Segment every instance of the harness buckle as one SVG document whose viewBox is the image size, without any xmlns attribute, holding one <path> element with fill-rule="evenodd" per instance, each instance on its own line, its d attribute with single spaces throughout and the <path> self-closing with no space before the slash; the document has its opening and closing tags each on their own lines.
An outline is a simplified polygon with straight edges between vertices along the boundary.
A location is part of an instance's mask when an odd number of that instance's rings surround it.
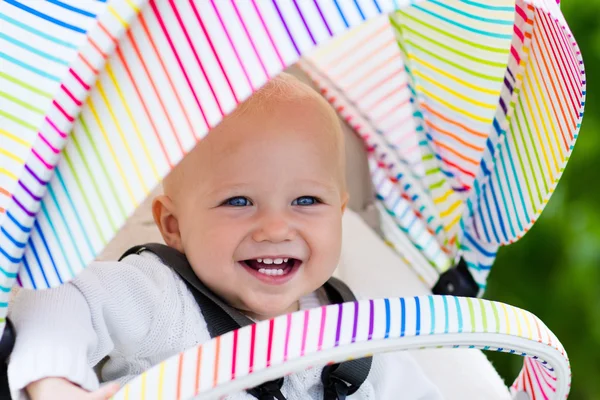
<svg viewBox="0 0 600 400">
<path fill-rule="evenodd" d="M 332 371 L 338 365 L 328 365 L 323 368 L 322 375 L 322 381 L 324 389 L 324 400 L 345 400 L 348 395 L 352 394 L 358 390 L 358 388 L 350 384 L 331 373 Z"/>
<path fill-rule="evenodd" d="M 247 392 L 259 400 L 285 400 L 285 398 L 281 392 L 281 387 L 283 386 L 284 378 L 280 378 L 275 380 L 266 382 L 258 386 L 251 389 L 247 390 Z"/>
<path fill-rule="evenodd" d="M 441 274 L 436 284 L 432 289 L 432 293 L 438 295 L 449 295 L 463 297 L 477 297 L 479 291 L 479 287 L 469 271 L 465 259 L 461 258 L 457 265 L 453 267 Z"/>
</svg>

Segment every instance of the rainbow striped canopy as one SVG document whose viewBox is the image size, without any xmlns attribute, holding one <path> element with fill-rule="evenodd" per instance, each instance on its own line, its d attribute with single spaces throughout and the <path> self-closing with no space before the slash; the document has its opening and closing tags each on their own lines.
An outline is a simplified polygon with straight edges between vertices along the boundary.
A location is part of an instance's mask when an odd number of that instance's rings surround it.
<svg viewBox="0 0 600 400">
<path fill-rule="evenodd" d="M 15 284 L 34 289 L 54 287 L 71 279 L 95 258 L 146 196 L 195 144 L 251 93 L 288 66 L 298 63 L 367 145 L 377 197 L 388 218 L 384 230 L 388 239 L 430 285 L 461 256 L 482 291 L 498 248 L 522 237 L 541 213 L 559 179 L 575 143 L 582 118 L 585 96 L 585 77 L 581 55 L 555 0 L 185 0 L 3 0 L 0 4 L 0 325 L 4 326 L 10 288 Z"/>
</svg>

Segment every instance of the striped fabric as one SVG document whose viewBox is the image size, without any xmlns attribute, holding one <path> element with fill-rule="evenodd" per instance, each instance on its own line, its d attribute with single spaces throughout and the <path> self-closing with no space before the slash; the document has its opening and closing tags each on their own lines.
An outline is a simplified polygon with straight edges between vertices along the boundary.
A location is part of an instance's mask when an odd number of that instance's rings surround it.
<svg viewBox="0 0 600 400">
<path fill-rule="evenodd" d="M 20 278 L 26 287 L 48 287 L 70 278 L 96 255 L 144 196 L 202 135 L 241 99 L 316 43 L 345 29 L 352 12 L 328 7 L 329 20 L 318 2 L 313 9 L 303 11 L 296 2 L 271 6 L 232 3 L 191 6 L 186 14 L 196 16 L 198 33 L 212 39 L 195 45 L 176 2 L 169 2 L 169 7 L 161 12 L 162 3 L 152 3 L 141 13 L 100 76 L 74 125 L 73 137 L 48 191 L 47 201 L 42 201 L 40 218 L 34 224 Z M 482 127 L 492 121 L 493 101 L 501 89 L 495 84 L 503 80 L 502 58 L 508 56 L 507 78 L 514 74 L 509 67 L 516 62 L 527 65 L 518 51 L 527 52 L 522 41 L 531 36 L 532 18 L 520 18 L 525 27 L 519 27 L 519 18 L 535 8 L 501 2 L 493 7 L 470 2 L 445 3 L 429 2 L 401 11 L 388 20 L 384 16 L 333 42 L 337 51 L 326 45 L 309 57 L 316 70 L 338 86 L 346 100 L 357 106 L 356 111 L 373 124 L 389 151 L 376 153 L 375 163 L 382 172 L 374 175 L 381 199 L 433 265 L 443 272 L 454 258 L 459 240 L 464 251 L 477 253 L 470 264 L 476 272 L 487 271 L 498 244 L 487 231 L 506 225 L 501 213 L 482 213 L 481 200 L 489 199 L 481 189 L 495 190 L 484 182 L 489 176 L 490 165 L 495 165 L 494 154 L 487 150 L 481 168 L 464 165 L 464 157 L 480 158 L 483 151 Z M 105 58 L 116 37 L 100 22 L 95 40 L 88 41 L 89 57 L 79 56 L 84 71 L 72 69 L 76 81 L 79 73 L 95 77 Z M 511 241 L 522 234 L 522 222 L 509 220 Z M 323 16 L 321 29 L 311 28 L 303 14 Z M 106 14 L 122 26 L 126 22 L 111 5 Z M 60 147 L 50 143 L 35 153 L 50 167 L 40 152 L 53 152 Z M 197 60 L 196 74 L 187 71 L 182 59 Z M 505 136 L 501 134 L 484 140 L 490 149 Z M 24 13 L 34 11 L 15 1 L 7 3 Z M 515 211 L 538 211 L 539 206 L 531 202 Z M 504 108 L 499 106 L 493 126 L 500 127 Z M 75 108 L 82 102 L 72 92 L 66 92 Z M 513 84 L 505 77 L 503 91 L 511 95 Z M 219 40 L 231 45 L 218 52 L 213 42 Z M 171 34 L 165 11 L 179 29 Z M 268 28 L 265 15 L 275 18 L 280 24 Z M 236 31 L 223 22 L 237 20 L 240 25 Z M 10 234 L 12 245 L 22 249 L 23 243 Z M 33 175 L 35 181 L 44 183 L 43 171 Z M 468 26 L 452 15 L 476 21 Z M 475 225 L 478 218 L 483 224 L 485 238 Z M 101 210 L 108 217 L 101 220 L 93 210 Z M 188 88 L 185 94 L 173 89 L 181 85 Z M 483 288 L 487 272 L 477 278 Z M 91 178 L 92 171 L 102 171 L 103 176 Z M 154 39 L 152 27 L 164 34 Z M 488 230 L 489 216 L 498 217 Z M 468 44 L 461 30 L 471 32 Z M 201 101 L 198 92 L 212 93 Z M 297 20 L 286 18 L 287 12 L 295 13 Z M 85 165 L 79 172 L 73 168 L 77 163 Z M 433 39 L 440 30 L 444 41 Z M 509 17 L 516 16 L 517 23 L 512 27 Z M 348 52 L 349 45 L 364 51 Z M 123 104 L 120 110 L 113 110 L 112 104 Z M 481 107 L 477 113 L 471 111 L 470 105 Z M 76 238 L 83 238 L 83 246 L 76 245 Z M 176 44 L 187 43 L 187 48 L 178 49 Z M 88 18 L 94 13 L 78 10 Z M 69 116 L 64 108 L 58 118 Z M 53 265 L 47 272 L 39 265 Z M 225 57 L 239 62 L 226 64 Z M 195 83 L 196 75 L 207 78 Z M 113 160 L 99 157 L 108 153 Z M 136 94 L 126 100 L 124 93 Z M 472 181 L 476 171 L 482 176 Z M 89 199 L 94 192 L 99 201 Z M 5 176 L 18 176 L 11 170 Z M 202 18 L 204 11 L 213 18 Z M 131 1 L 123 3 L 133 10 Z M 394 107 L 404 111 L 391 113 Z M 536 183 L 545 181 L 535 176 Z"/>
<path fill-rule="evenodd" d="M 70 274 L 68 278 L 60 274 L 55 264 L 50 246 L 57 244 L 48 242 L 42 232 L 43 225 L 33 217 L 38 213 L 48 216 L 48 207 L 42 199 L 45 192 L 49 201 L 65 200 L 65 194 L 56 194 L 59 188 L 49 183 L 53 178 L 60 185 L 62 181 L 61 172 L 54 168 L 60 158 L 60 151 L 66 142 L 68 133 L 98 71 L 93 65 L 102 65 L 103 59 L 97 53 L 107 43 L 96 41 L 90 31 L 98 31 L 96 24 L 104 18 L 112 19 L 111 28 L 117 37 L 124 31 L 124 18 L 131 18 L 138 10 L 129 8 L 130 15 L 117 11 L 116 6 L 96 1 L 85 3 L 85 9 L 79 1 L 70 3 L 55 1 L 46 2 L 9 0 L 1 3 L 1 17 L 9 28 L 4 34 L 6 42 L 20 43 L 19 46 L 2 46 L 2 57 L 13 62 L 2 63 L 2 83 L 7 82 L 21 97 L 2 103 L 2 131 L 10 139 L 2 149 L 9 160 L 2 159 L 2 171 L 7 171 L 7 194 L 0 227 L 3 242 L 0 246 L 1 270 L 5 278 L 0 283 L 0 289 L 7 296 L 20 263 L 23 271 L 28 271 L 30 260 L 22 255 L 25 248 L 31 248 L 34 259 L 47 261 L 48 271 L 37 267 L 40 286 L 46 287 L 71 279 L 75 273 L 68 262 L 64 264 Z M 34 242 L 47 252 L 41 259 Z M 6 312 L 6 302 L 0 302 L 3 317 Z M 51 231 L 56 235 L 59 231 L 51 221 Z M 56 57 L 56 65 L 52 64 L 49 57 Z M 43 64 L 45 69 L 36 68 Z"/>
<path fill-rule="evenodd" d="M 320 87 L 323 94 L 362 137 L 370 152 L 374 184 L 379 198 L 396 220 L 399 227 L 406 233 L 432 264 L 440 270 L 446 269 L 450 263 L 447 254 L 442 251 L 445 238 L 441 221 L 428 193 L 419 182 L 425 174 L 423 167 L 416 133 L 417 129 L 410 104 L 412 99 L 397 42 L 387 17 L 380 17 L 345 35 L 322 46 L 301 64 Z"/>
<path fill-rule="evenodd" d="M 554 1 L 547 0 L 532 4 L 521 3 L 511 48 L 521 48 L 519 54 L 512 51 L 499 103 L 473 188 L 467 201 L 462 221 L 462 249 L 481 287 L 490 270 L 497 247 L 517 240 L 524 235 L 543 210 L 560 177 L 572 150 L 580 127 L 585 99 L 585 76 L 581 55 L 567 26 Z"/>
<path fill-rule="evenodd" d="M 22 2 L 14 0 L 4 0 L 0 5 L 0 23 L 2 28 L 0 32 L 0 136 L 2 140 L 0 150 L 0 222 L 9 217 L 5 212 L 15 187 L 23 173 L 23 168 L 35 140 L 51 140 L 38 130 L 50 108 L 58 106 L 52 101 L 57 92 L 67 90 L 61 83 L 69 72 L 69 67 L 77 55 L 77 50 L 85 39 L 85 33 L 88 27 L 95 22 L 96 13 L 104 9 L 103 3 L 91 3 L 84 9 L 74 7 L 66 3 L 57 1 L 47 2 Z"/>
<path fill-rule="evenodd" d="M 57 162 L 60 143 L 64 143 L 67 130 L 58 129 L 57 122 L 65 111 L 64 104 L 58 101 L 59 96 L 73 98 L 73 88 L 66 87 L 64 82 L 69 76 L 78 78 L 72 66 L 77 57 L 78 50 L 84 42 L 87 29 L 96 22 L 96 15 L 104 11 L 106 5 L 101 2 L 90 2 L 82 8 L 78 2 L 53 1 L 41 2 L 5 0 L 0 3 L 0 188 L 0 232 L 3 242 L 0 246 L 0 320 L 3 326 L 6 311 L 8 294 L 16 276 L 22 253 L 33 227 L 33 217 L 37 211 L 44 191 L 44 184 L 52 175 L 53 165 Z M 19 191 L 26 196 L 17 197 Z M 11 205 L 18 208 L 11 211 Z M 79 90 L 79 96 L 85 91 Z"/>
<path fill-rule="evenodd" d="M 474 2 L 458 2 L 453 5 L 432 1 L 396 13 L 389 19 L 403 56 L 404 65 L 395 64 L 396 57 L 390 57 L 393 45 L 379 29 L 379 20 L 368 23 L 369 27 L 323 46 L 308 58 L 322 74 L 312 73 L 325 92 L 337 89 L 338 93 L 328 98 L 355 122 L 357 113 L 369 120 L 353 125 L 362 135 L 373 154 L 373 175 L 378 194 L 388 211 L 438 271 L 443 271 L 454 257 L 458 245 L 482 291 L 499 245 L 511 243 L 523 235 L 546 203 L 563 168 L 575 140 L 585 96 L 584 79 L 581 63 L 577 50 L 565 52 L 578 55 L 568 66 L 560 62 L 563 58 L 550 59 L 549 54 L 559 54 L 561 50 L 556 43 L 574 44 L 567 31 L 565 38 L 551 37 L 552 30 L 541 23 L 535 24 L 534 7 L 523 2 L 499 2 L 493 6 Z M 385 115 L 369 108 L 369 90 L 385 99 L 387 87 L 396 87 L 394 98 L 382 103 L 375 99 L 380 110 L 403 101 L 413 103 L 412 116 L 401 126 L 411 140 L 419 140 L 421 164 L 409 156 L 413 145 L 398 146 L 399 133 L 386 124 Z M 543 40 L 554 43 L 553 49 L 546 45 L 544 69 L 533 60 L 527 64 L 530 46 L 544 46 Z M 529 104 L 525 115 L 535 115 L 531 126 L 521 126 L 526 119 L 511 120 L 517 102 Z M 561 24 L 561 20 L 551 17 L 555 5 L 542 3 L 536 18 Z M 348 71 L 359 77 L 365 70 L 376 71 L 383 75 L 358 86 Z M 508 137 L 498 130 L 503 124 L 528 133 L 527 141 L 513 135 Z M 581 102 L 569 101 L 572 106 L 547 104 L 550 98 L 563 98 L 569 94 Z M 547 143 L 548 149 L 542 149 L 537 159 L 545 159 L 545 165 L 527 163 L 537 152 L 539 142 Z M 553 86 L 568 74 L 575 87 L 562 90 Z M 524 198 L 522 193 L 534 186 L 538 186 L 537 197 Z M 421 166 L 425 166 L 425 189 L 413 181 L 421 178 Z M 400 120 L 412 107 L 403 107 L 403 113 L 392 114 Z M 522 220 L 530 208 L 535 210 L 527 223 Z M 408 79 L 403 81 L 401 70 L 407 66 Z M 520 171 L 514 170 L 515 160 L 522 160 Z M 416 220 L 419 215 L 426 224 L 425 230 Z M 544 84 L 527 68 L 547 80 Z M 562 145 L 564 150 L 560 153 L 552 149 Z M 338 65 L 344 65 L 342 74 L 337 71 Z M 369 63 L 365 63 L 363 54 L 368 54 Z M 361 85 L 367 87 L 367 91 L 359 92 Z M 411 213 L 403 198 L 413 207 Z M 494 176 L 492 187 L 487 181 Z M 477 34 L 486 37 L 476 41 Z M 431 240 L 434 232 L 438 243 Z M 518 85 L 526 85 L 523 93 Z M 525 111 L 517 108 L 517 116 Z M 409 164 L 409 174 L 403 167 Z M 489 149 L 500 149 L 496 154 Z"/>
<path fill-rule="evenodd" d="M 523 27 L 522 57 L 517 67 L 506 77 L 505 88 L 491 136 L 488 140 L 487 149 L 480 167 L 479 193 L 470 204 L 470 212 L 476 216 L 470 222 L 473 234 L 486 242 L 505 244 L 515 241 L 527 231 L 540 214 L 563 171 L 576 139 L 581 120 L 585 97 L 585 79 L 582 60 L 571 35 L 557 16 L 552 13 L 553 2 L 548 1 L 537 10 L 530 6 L 526 6 L 527 18 Z"/>
<path fill-rule="evenodd" d="M 372 176 L 378 197 L 395 220 L 398 227 L 412 240 L 413 244 L 426 258 L 432 265 L 437 266 L 441 270 L 447 268 L 450 262 L 435 237 L 436 233 L 433 227 L 435 214 L 431 214 L 432 203 L 428 194 L 424 190 L 415 171 L 410 168 L 405 159 L 398 156 L 393 143 L 387 141 L 374 124 L 372 119 L 366 118 L 358 109 L 355 102 L 346 98 L 341 90 L 336 88 L 334 84 L 313 65 L 308 61 L 301 61 L 300 65 L 320 87 L 324 95 L 334 106 L 342 117 L 346 119 L 357 133 L 363 138 L 369 151 Z M 440 223 L 437 228 L 442 228 Z M 335 40 L 332 45 L 336 44 Z"/>
<path fill-rule="evenodd" d="M 498 247 L 520 239 L 539 215 L 561 175 L 577 137 L 585 98 L 585 77 L 579 50 L 554 0 L 430 0 L 426 1 L 368 0 L 223 0 L 86 0 L 4 0 L 0 2 L 0 264 L 0 327 L 4 324 L 9 292 L 15 281 L 23 287 L 38 289 L 54 287 L 71 279 L 96 257 L 142 200 L 206 133 L 261 85 L 303 56 L 302 66 L 314 78 L 325 96 L 366 141 L 377 195 L 391 222 L 387 230 L 391 244 L 409 260 L 421 260 L 416 267 L 430 284 L 461 255 L 483 291 Z"/>
<path fill-rule="evenodd" d="M 114 399 L 189 399 L 199 395 L 204 399 L 218 399 L 256 385 L 275 376 L 282 376 L 307 368 L 303 357 L 309 357 L 318 365 L 358 358 L 375 353 L 420 348 L 473 348 L 517 354 L 525 357 L 526 366 L 513 390 L 526 390 L 532 399 L 564 399 L 569 391 L 571 377 L 568 360 L 560 343 L 541 321 L 528 312 L 504 304 L 476 299 L 439 296 L 424 296 L 411 298 L 369 300 L 341 305 L 334 305 L 303 311 L 266 321 L 229 333 L 181 353 L 152 368 L 133 380 L 116 395 Z"/>
</svg>

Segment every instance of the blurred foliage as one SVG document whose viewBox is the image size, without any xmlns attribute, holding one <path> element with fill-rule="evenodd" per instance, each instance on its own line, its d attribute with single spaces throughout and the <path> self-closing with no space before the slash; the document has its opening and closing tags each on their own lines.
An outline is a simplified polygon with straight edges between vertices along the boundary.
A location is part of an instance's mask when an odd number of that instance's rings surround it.
<svg viewBox="0 0 600 400">
<path fill-rule="evenodd" d="M 557 189 L 539 220 L 522 240 L 501 250 L 496 261 L 485 297 L 525 308 L 541 318 L 563 343 L 570 357 L 573 376 L 571 400 L 587 400 L 600 399 L 600 178 L 596 175 L 600 166 L 600 82 L 600 72 L 594 68 L 600 63 L 600 0 L 563 0 L 561 7 L 582 52 L 587 74 L 587 97 L 582 128 L 573 153 Z M 488 354 L 509 385 L 513 381 L 522 366 L 522 358 L 503 354 Z"/>
</svg>

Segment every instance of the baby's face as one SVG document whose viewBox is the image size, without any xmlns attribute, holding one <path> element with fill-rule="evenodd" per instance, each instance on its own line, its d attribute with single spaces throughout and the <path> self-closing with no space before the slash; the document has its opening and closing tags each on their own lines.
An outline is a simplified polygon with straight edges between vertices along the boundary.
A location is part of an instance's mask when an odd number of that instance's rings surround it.
<svg viewBox="0 0 600 400">
<path fill-rule="evenodd" d="M 343 164 L 339 155 L 343 150 L 340 135 L 332 132 L 336 125 L 318 103 L 290 101 L 275 105 L 267 111 L 252 111 L 237 117 L 206 137 L 194 151 L 192 164 L 187 166 L 178 197 L 175 201 L 178 227 L 181 235 L 181 245 L 198 277 L 212 290 L 233 306 L 258 319 L 268 318 L 297 310 L 297 299 L 315 290 L 330 278 L 338 263 L 341 246 L 341 220 L 347 197 L 343 183 Z"/>
</svg>

